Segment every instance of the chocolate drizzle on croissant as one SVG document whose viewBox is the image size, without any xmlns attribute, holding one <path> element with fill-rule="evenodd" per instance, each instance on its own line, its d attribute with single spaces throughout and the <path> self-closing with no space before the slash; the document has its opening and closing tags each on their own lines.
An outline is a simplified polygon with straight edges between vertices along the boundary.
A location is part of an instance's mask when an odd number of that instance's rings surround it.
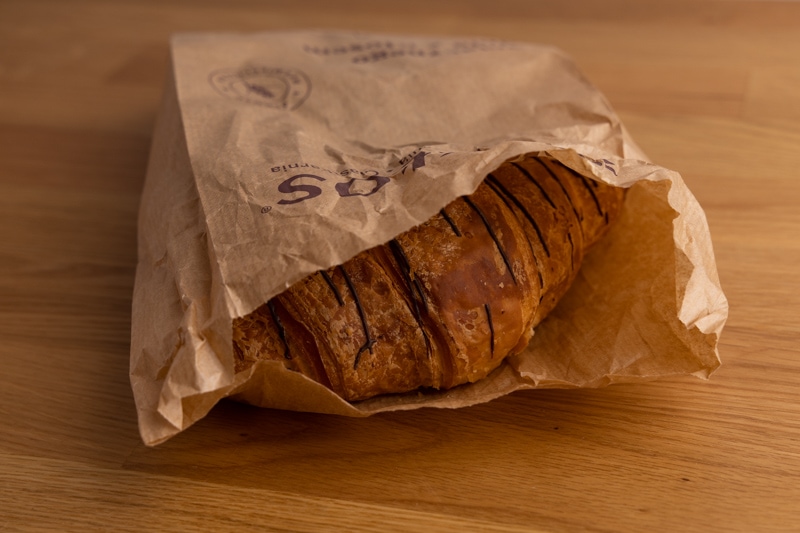
<svg viewBox="0 0 800 533">
<path fill-rule="evenodd" d="M 373 349 L 376 339 L 372 338 L 366 316 L 357 291 L 353 283 L 344 266 L 342 265 L 338 267 L 347 286 L 353 297 L 361 324 L 363 328 L 365 340 L 364 344 L 360 347 L 357 353 L 352 368 L 357 369 L 362 353 L 367 350 L 373 354 Z"/>
<path fill-rule="evenodd" d="M 478 215 L 482 221 L 488 233 L 494 242 L 507 268 L 507 271 L 516 285 L 517 281 L 512 266 L 502 244 L 499 240 L 486 216 L 474 202 L 468 197 L 466 196 L 462 198 Z"/>
<path fill-rule="evenodd" d="M 279 317 L 275 308 L 274 300 L 269 300 L 267 304 L 270 314 L 278 331 L 279 337 L 284 347 L 284 351 L 283 355 L 285 359 L 291 359 L 290 349 L 288 342 L 286 338 L 286 334 L 285 329 Z"/>
<path fill-rule="evenodd" d="M 343 299 L 338 289 L 334 284 L 330 276 L 325 270 L 319 272 L 335 296 L 337 301 L 340 306 L 344 305 Z"/>
<path fill-rule="evenodd" d="M 427 300 L 418 279 L 412 277 L 411 268 L 405 253 L 396 239 L 392 239 L 389 243 L 389 247 L 398 266 L 399 266 L 409 294 L 411 294 L 412 306 L 412 310 L 424 337 L 426 346 L 426 355 L 430 358 L 431 349 L 431 345 L 429 337 L 425 330 L 422 318 L 421 308 L 427 312 L 428 309 Z"/>
<path fill-rule="evenodd" d="M 440 210 L 440 214 L 444 219 L 450 226 L 454 233 L 457 237 L 461 237 L 462 235 L 460 231 L 453 221 L 449 216 L 444 208 Z"/>
<path fill-rule="evenodd" d="M 445 389 L 484 378 L 509 355 L 521 352 L 530 340 L 533 327 L 543 319 L 569 287 L 589 246 L 601 237 L 621 211 L 624 191 L 589 179 L 548 157 L 530 156 L 505 164 L 489 175 L 472 195 L 456 199 L 425 223 L 340 265 L 303 279 L 249 315 L 233 321 L 235 371 L 242 372 L 261 359 L 272 359 L 325 385 L 347 400 L 361 400 L 380 394 L 405 392 L 420 388 Z"/>
</svg>

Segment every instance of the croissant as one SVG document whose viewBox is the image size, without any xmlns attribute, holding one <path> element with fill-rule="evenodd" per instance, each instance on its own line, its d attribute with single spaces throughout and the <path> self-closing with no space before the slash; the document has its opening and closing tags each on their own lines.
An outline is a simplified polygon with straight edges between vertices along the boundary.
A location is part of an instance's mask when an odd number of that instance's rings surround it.
<svg viewBox="0 0 800 533">
<path fill-rule="evenodd" d="M 424 388 L 445 389 L 484 378 L 509 355 L 523 351 L 533 334 L 533 329 L 551 311 L 573 281 L 588 248 L 606 233 L 611 223 L 621 214 L 625 191 L 584 177 L 551 157 L 530 155 L 504 164 L 487 176 L 473 194 L 456 199 L 426 222 L 377 247 L 365 251 L 341 265 L 308 276 L 251 313 L 233 321 L 235 372 L 242 372 L 261 359 L 281 360 L 287 367 L 317 381 L 349 401 Z"/>
</svg>

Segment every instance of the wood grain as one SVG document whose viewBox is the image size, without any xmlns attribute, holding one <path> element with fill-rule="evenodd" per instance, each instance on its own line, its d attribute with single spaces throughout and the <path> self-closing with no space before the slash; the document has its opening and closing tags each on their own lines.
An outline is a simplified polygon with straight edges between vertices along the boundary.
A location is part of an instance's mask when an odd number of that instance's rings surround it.
<svg viewBox="0 0 800 533">
<path fill-rule="evenodd" d="M 636 1 L 410 0 L 405 2 L 327 1 L 103 1 L 4 0 L 0 10 L 0 531 L 60 530 L 483 531 L 795 531 L 800 520 L 800 173 L 800 3 L 759 1 Z M 130 305 L 136 258 L 136 217 L 152 130 L 166 70 L 169 34 L 176 31 L 253 30 L 323 27 L 429 34 L 472 35 L 552 43 L 566 50 L 609 98 L 642 148 L 659 164 L 680 172 L 706 210 L 731 314 L 720 345 L 723 367 L 707 382 L 686 378 L 584 391 L 529 391 L 459 411 L 423 410 L 358 419 L 264 410 L 223 401 L 207 418 L 161 447 L 147 449 L 139 440 L 128 376 Z"/>
</svg>

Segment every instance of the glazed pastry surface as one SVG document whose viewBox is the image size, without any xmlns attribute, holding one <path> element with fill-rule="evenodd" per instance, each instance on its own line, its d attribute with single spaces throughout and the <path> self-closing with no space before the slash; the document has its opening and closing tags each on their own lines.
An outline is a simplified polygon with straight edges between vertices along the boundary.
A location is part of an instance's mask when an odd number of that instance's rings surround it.
<svg viewBox="0 0 800 533">
<path fill-rule="evenodd" d="M 421 388 L 445 389 L 484 378 L 509 355 L 522 351 L 530 340 L 534 328 L 556 304 L 572 283 L 588 248 L 600 239 L 621 211 L 625 191 L 584 177 L 551 158 L 529 155 L 522 160 L 506 163 L 490 174 L 472 195 L 458 198 L 425 223 L 384 244 L 361 253 L 344 264 L 306 277 L 250 314 L 234 321 L 233 332 L 236 372 L 244 371 L 260 359 L 274 359 L 326 386 L 348 401 L 362 400 L 381 394 L 405 392 Z"/>
</svg>

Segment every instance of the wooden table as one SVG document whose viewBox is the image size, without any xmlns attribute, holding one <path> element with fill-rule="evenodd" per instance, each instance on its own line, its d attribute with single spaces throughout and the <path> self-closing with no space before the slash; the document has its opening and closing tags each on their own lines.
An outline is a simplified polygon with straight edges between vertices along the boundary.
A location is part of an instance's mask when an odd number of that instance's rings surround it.
<svg viewBox="0 0 800 533">
<path fill-rule="evenodd" d="M 371 2 L 366 0 L 295 2 L 145 0 L 136 2 L 2 0 L 0 12 L 0 530 L 216 530 L 307 531 L 800 531 L 800 58 L 800 3 L 751 1 L 642 2 L 638 0 L 537 2 L 520 0 Z M 680 171 L 706 210 L 731 313 L 720 346 L 724 366 L 707 382 L 689 378 L 581 391 L 529 391 L 458 411 L 422 410 L 357 419 L 265 410 L 224 402 L 191 429 L 155 449 L 140 442 L 128 376 L 130 308 L 136 256 L 136 217 L 153 125 L 165 77 L 169 34 L 176 31 L 255 30 L 310 27 L 483 36 L 553 43 L 566 50 L 615 105 L 632 134 L 656 163 Z"/>
</svg>

